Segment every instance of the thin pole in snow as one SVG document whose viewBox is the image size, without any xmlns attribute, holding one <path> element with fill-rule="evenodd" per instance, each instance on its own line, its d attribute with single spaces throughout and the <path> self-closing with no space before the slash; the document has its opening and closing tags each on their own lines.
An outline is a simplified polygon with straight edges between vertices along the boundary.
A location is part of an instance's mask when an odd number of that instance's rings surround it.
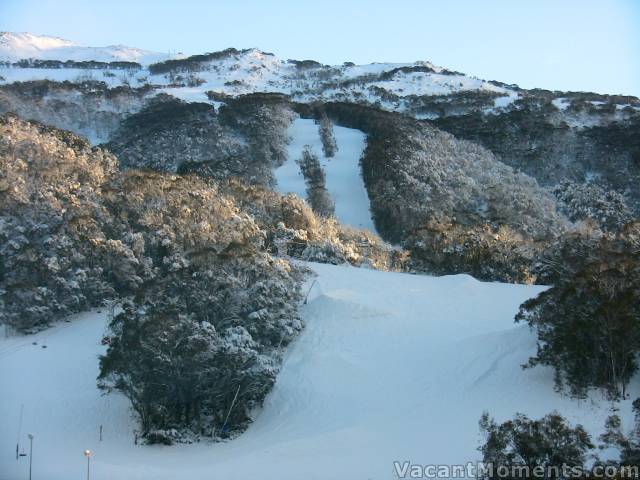
<svg viewBox="0 0 640 480">
<path fill-rule="evenodd" d="M 32 434 L 28 434 L 28 437 L 30 441 L 29 463 L 29 480 L 33 479 L 32 478 L 32 461 L 33 445 L 33 441 L 34 437 Z"/>
<path fill-rule="evenodd" d="M 85 449 L 84 454 L 87 459 L 87 474 L 86 479 L 89 480 L 90 480 L 90 460 L 92 453 L 90 450 L 86 450 Z"/>
<path fill-rule="evenodd" d="M 239 385 L 232 402 L 222 427 L 222 431 L 224 432 L 226 425 L 232 409 L 235 403 L 239 393 L 240 387 L 240 385 Z"/>
<path fill-rule="evenodd" d="M 303 304 L 307 304 L 309 294 L 310 294 L 313 287 L 317 282 L 318 281 L 314 279 L 314 280 L 309 288 L 309 289 L 305 297 Z"/>
<path fill-rule="evenodd" d="M 24 404 L 21 404 L 19 421 L 19 425 L 17 437 L 16 448 L 16 460 L 20 459 L 19 458 L 19 444 L 20 438 L 23 419 L 23 416 Z"/>
<path fill-rule="evenodd" d="M 102 436 L 103 431 L 103 427 L 104 426 L 100 425 L 99 430 L 99 441 L 102 442 L 103 438 L 103 434 Z"/>
</svg>

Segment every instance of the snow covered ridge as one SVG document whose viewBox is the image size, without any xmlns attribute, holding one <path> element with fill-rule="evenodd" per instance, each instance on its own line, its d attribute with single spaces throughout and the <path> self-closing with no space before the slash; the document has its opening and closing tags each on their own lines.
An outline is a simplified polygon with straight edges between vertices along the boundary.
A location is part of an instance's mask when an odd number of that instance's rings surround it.
<svg viewBox="0 0 640 480">
<path fill-rule="evenodd" d="M 257 49 L 242 50 L 228 49 L 221 52 L 191 57 L 181 60 L 173 60 L 149 66 L 149 81 L 156 85 L 168 84 L 172 94 L 191 102 L 198 93 L 201 99 L 209 91 L 232 96 L 258 92 L 275 92 L 289 95 L 294 101 L 309 102 L 318 100 L 327 101 L 343 101 L 376 105 L 391 111 L 408 111 L 414 97 L 448 95 L 470 91 L 484 92 L 494 97 L 507 97 L 513 101 L 517 96 L 514 91 L 496 84 L 421 62 L 396 64 L 392 63 L 376 63 L 368 65 L 355 65 L 351 63 L 336 66 L 324 65 L 314 61 L 283 60 Z"/>
<path fill-rule="evenodd" d="M 118 62 L 116 61 L 134 62 L 145 65 L 166 60 L 172 57 L 169 54 L 144 50 L 120 45 L 114 45 L 102 47 L 91 47 L 83 46 L 71 41 L 52 36 L 36 35 L 29 33 L 0 32 L 0 61 L 8 61 L 13 62 L 24 59 L 75 61 Z"/>
<path fill-rule="evenodd" d="M 317 100 L 347 101 L 376 104 L 393 111 L 405 111 L 412 97 L 448 95 L 461 92 L 478 91 L 506 99 L 497 103 L 502 109 L 517 98 L 515 91 L 500 85 L 435 66 L 428 62 L 402 63 L 376 63 L 368 65 L 356 65 L 348 62 L 338 66 L 323 65 L 312 60 L 284 60 L 256 49 L 237 50 L 233 48 L 186 58 L 121 46 L 87 47 L 60 38 L 21 33 L 0 32 L 0 62 L 9 68 L 0 69 L 0 83 L 46 79 L 78 81 L 79 76 L 86 80 L 86 72 L 73 70 L 71 64 L 48 67 L 46 61 L 72 62 L 136 62 L 147 68 L 128 78 L 115 78 L 97 73 L 95 79 L 103 80 L 111 86 L 148 83 L 165 89 L 169 93 L 188 101 L 207 101 L 206 91 L 234 96 L 258 92 L 275 92 L 289 94 L 294 100 L 303 102 Z M 109 66 L 88 66 L 95 70 Z M 62 67 L 67 67 L 65 72 L 58 71 Z"/>
<path fill-rule="evenodd" d="M 285 60 L 255 48 L 240 50 L 233 48 L 186 57 L 121 46 L 87 47 L 60 38 L 34 35 L 29 33 L 6 33 L 0 33 L 0 68 L 0 84 L 38 80 L 69 81 L 75 83 L 90 80 L 103 81 L 108 87 L 152 85 L 156 91 L 168 93 L 188 102 L 210 102 L 207 92 L 234 97 L 246 94 L 272 92 L 286 94 L 294 101 L 305 103 L 317 101 L 347 102 L 370 105 L 386 110 L 405 113 L 420 119 L 430 119 L 479 111 L 489 114 L 497 114 L 524 107 L 520 102 L 530 96 L 543 98 L 546 94 L 558 99 L 553 105 L 562 115 L 560 120 L 576 126 L 596 124 L 604 113 L 612 120 L 621 120 L 640 110 L 640 101 L 633 97 L 595 95 L 588 107 L 593 107 L 595 115 L 580 115 L 566 110 L 567 102 L 560 102 L 567 94 L 525 89 L 495 81 L 488 81 L 421 61 L 410 63 L 376 63 L 358 66 L 348 61 L 341 65 L 325 65 L 312 60 Z M 106 65 L 115 62 L 129 62 L 137 64 L 124 74 L 116 70 L 127 69 L 127 65 Z"/>
</svg>

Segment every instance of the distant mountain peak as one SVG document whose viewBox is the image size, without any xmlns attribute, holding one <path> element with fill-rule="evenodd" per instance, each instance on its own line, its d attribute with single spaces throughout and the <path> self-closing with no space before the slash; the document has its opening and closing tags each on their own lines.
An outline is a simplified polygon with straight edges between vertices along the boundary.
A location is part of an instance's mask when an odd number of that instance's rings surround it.
<svg viewBox="0 0 640 480">
<path fill-rule="evenodd" d="M 79 46 L 75 42 L 54 36 L 42 35 L 38 35 L 27 32 L 0 32 L 0 45 L 3 49 L 8 48 L 25 51 L 31 50 L 38 51 L 44 51 L 57 48 Z"/>
<path fill-rule="evenodd" d="M 53 36 L 39 35 L 26 32 L 0 32 L 0 60 L 7 61 L 14 61 L 24 59 L 89 61 L 90 60 L 106 62 L 117 61 L 127 61 L 140 63 L 145 65 L 169 59 L 169 54 L 139 49 L 122 45 L 113 45 L 102 47 L 89 47 L 80 45 L 72 41 Z"/>
</svg>

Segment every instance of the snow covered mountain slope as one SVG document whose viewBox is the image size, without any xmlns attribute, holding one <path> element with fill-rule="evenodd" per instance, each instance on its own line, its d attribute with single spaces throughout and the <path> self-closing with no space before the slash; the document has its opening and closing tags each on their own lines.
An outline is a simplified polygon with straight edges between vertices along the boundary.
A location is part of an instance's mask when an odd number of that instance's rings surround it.
<svg viewBox="0 0 640 480">
<path fill-rule="evenodd" d="M 296 161 L 301 158 L 303 149 L 308 146 L 318 157 L 326 176 L 326 187 L 335 205 L 335 216 L 343 224 L 376 232 L 371 216 L 369 199 L 362 177 L 360 158 L 364 148 L 366 135 L 359 130 L 342 127 L 332 126 L 338 147 L 334 158 L 326 158 L 323 154 L 318 125 L 311 119 L 296 119 L 289 128 L 290 142 L 287 148 L 287 161 L 273 172 L 277 181 L 276 190 L 284 194 L 293 193 L 302 198 L 307 198 L 304 178 Z"/>
<path fill-rule="evenodd" d="M 166 60 L 172 57 L 167 54 L 118 45 L 114 45 L 103 47 L 90 47 L 82 46 L 74 42 L 56 37 L 26 33 L 0 32 L 0 61 L 15 61 L 23 59 L 89 61 L 108 62 L 121 61 L 134 62 L 145 65 Z"/>
<path fill-rule="evenodd" d="M 243 50 L 230 49 L 186 58 L 121 46 L 97 47 L 84 47 L 68 40 L 25 33 L 0 32 L 0 61 L 12 64 L 0 69 L 0 84 L 47 79 L 57 81 L 80 81 L 99 69 L 93 68 L 83 72 L 73 68 L 34 68 L 13 63 L 22 59 L 92 61 L 104 62 L 119 61 L 137 62 L 148 68 L 125 75 L 115 75 L 107 70 L 103 79 L 99 71 L 93 78 L 105 81 L 109 86 L 151 84 L 162 91 L 188 101 L 207 101 L 207 92 L 233 96 L 258 92 L 286 93 L 299 102 L 323 101 L 346 101 L 379 104 L 385 109 L 421 115 L 414 107 L 416 97 L 436 97 L 467 92 L 479 92 L 489 97 L 487 108 L 493 108 L 497 105 L 506 106 L 518 98 L 518 94 L 514 89 L 435 66 L 425 60 L 412 63 L 376 63 L 368 65 L 355 65 L 350 63 L 334 66 L 324 65 L 311 60 L 285 60 L 254 48 Z M 505 97 L 497 103 L 493 100 Z"/>
<path fill-rule="evenodd" d="M 255 48 L 240 50 L 234 48 L 187 57 L 143 50 L 118 45 L 105 47 L 87 47 L 59 38 L 23 33 L 0 32 L 0 85 L 18 82 L 41 80 L 80 82 L 89 79 L 103 81 L 108 87 L 153 85 L 155 93 L 164 92 L 190 102 L 207 102 L 209 93 L 230 97 L 259 92 L 285 93 L 295 101 L 304 103 L 318 101 L 347 102 L 371 105 L 390 111 L 406 113 L 419 119 L 430 119 L 474 113 L 499 114 L 524 108 L 522 102 L 531 96 L 536 102 L 556 101 L 554 122 L 583 127 L 624 120 L 640 111 L 640 103 L 633 97 L 590 94 L 585 98 L 594 100 L 586 106 L 591 110 L 585 113 L 580 92 L 549 92 L 538 90 L 524 90 L 515 85 L 481 79 L 434 65 L 426 60 L 412 63 L 376 63 L 358 66 L 348 61 L 341 65 L 325 65 L 312 60 L 286 60 Z M 144 68 L 119 72 L 104 66 L 57 65 L 16 64 L 23 59 L 112 62 L 123 61 L 140 63 Z"/>
<path fill-rule="evenodd" d="M 156 84 L 167 83 L 171 76 L 187 71 L 191 74 L 193 83 L 200 83 L 195 87 L 191 86 L 191 91 L 213 91 L 233 96 L 256 92 L 276 92 L 290 94 L 295 100 L 303 102 L 317 100 L 381 102 L 390 109 L 403 109 L 403 103 L 408 97 L 443 95 L 467 91 L 482 91 L 496 96 L 515 95 L 512 91 L 489 82 L 434 66 L 427 62 L 419 62 L 402 64 L 384 63 L 357 66 L 349 64 L 338 66 L 323 65 L 310 61 L 283 60 L 257 49 L 221 51 L 210 59 L 187 64 L 177 62 L 166 67 L 153 66 L 150 70 L 150 80 Z M 385 100 L 382 91 L 398 99 L 393 101 Z"/>
<path fill-rule="evenodd" d="M 227 443 L 155 447 L 133 445 L 132 423 L 125 400 L 118 395 L 101 396 L 95 386 L 105 314 L 90 313 L 34 336 L 0 340 L 0 381 L 4 390 L 0 398 L 0 480 L 27 478 L 28 461 L 15 459 L 16 438 L 28 449 L 27 433 L 34 434 L 34 478 L 63 479 L 83 475 L 86 463 L 82 450 L 93 450 L 91 477 L 96 480 L 119 479 L 188 479 L 350 480 L 394 478 L 393 461 L 436 464 L 461 463 L 478 460 L 478 420 L 484 409 L 501 421 L 519 411 L 537 417 L 556 409 L 571 421 L 582 423 L 592 435 L 600 433 L 611 406 L 597 396 L 581 402 L 562 397 L 553 390 L 552 371 L 541 368 L 523 371 L 520 366 L 535 350 L 535 336 L 526 327 L 514 325 L 513 316 L 519 304 L 544 288 L 479 282 L 468 276 L 426 277 L 320 264 L 310 265 L 319 275 L 302 312 L 308 326 L 291 348 L 274 388 L 251 428 L 237 439 Z M 620 413 L 626 428 L 632 423 L 630 402 L 621 402 Z M 25 404 L 21 430 L 19 424 L 20 404 Z M 631 399 L 638 396 L 637 382 L 632 385 Z M 103 442 L 99 442 L 99 426 L 103 425 Z"/>
<path fill-rule="evenodd" d="M 345 102 L 372 106 L 389 111 L 404 113 L 423 120 L 480 113 L 491 116 L 527 109 L 538 104 L 555 105 L 548 119 L 555 125 L 565 124 L 580 128 L 626 120 L 640 111 L 640 103 L 635 97 L 529 90 L 495 81 L 488 81 L 421 61 L 410 63 L 376 63 L 360 66 L 349 62 L 339 65 L 325 65 L 312 60 L 286 60 L 255 48 L 240 50 L 234 48 L 187 57 L 147 51 L 122 46 L 84 47 L 67 40 L 24 33 L 0 33 L 0 85 L 40 80 L 67 81 L 77 84 L 89 80 L 102 82 L 109 87 L 150 87 L 149 96 L 164 92 L 189 102 L 216 102 L 222 99 L 254 93 L 282 93 L 299 103 L 326 102 Z M 128 68 L 124 66 L 57 64 L 27 62 L 17 63 L 20 59 L 94 61 L 101 62 L 123 61 L 140 63 L 143 68 Z"/>
</svg>

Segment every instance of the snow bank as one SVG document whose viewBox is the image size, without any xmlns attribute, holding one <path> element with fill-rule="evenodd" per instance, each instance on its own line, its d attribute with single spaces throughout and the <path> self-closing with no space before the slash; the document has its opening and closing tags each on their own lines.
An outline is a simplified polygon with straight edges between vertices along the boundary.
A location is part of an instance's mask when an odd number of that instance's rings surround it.
<svg viewBox="0 0 640 480">
<path fill-rule="evenodd" d="M 14 460 L 20 403 L 24 403 L 24 419 L 20 442 L 27 446 L 26 433 L 34 433 L 34 478 L 53 480 L 82 476 L 86 465 L 82 450 L 93 449 L 92 478 L 96 480 L 119 479 L 226 479 L 307 480 L 392 479 L 394 460 L 422 463 L 458 463 L 478 459 L 478 419 L 484 409 L 502 421 L 520 410 L 536 418 L 554 409 L 598 435 L 611 405 L 597 396 L 581 403 L 554 393 L 551 370 L 540 368 L 524 371 L 519 367 L 535 350 L 535 336 L 525 327 L 512 324 L 519 303 L 541 291 L 542 287 L 479 282 L 466 275 L 439 277 L 418 276 L 327 265 L 310 264 L 319 275 L 302 312 L 308 327 L 289 350 L 275 387 L 253 425 L 239 439 L 226 443 L 166 447 L 133 445 L 132 425 L 126 403 L 120 395 L 100 396 L 96 388 L 97 357 L 103 349 L 99 342 L 104 326 L 105 314 L 90 313 L 35 336 L 0 341 L 0 381 L 4 387 L 0 400 L 0 480 L 27 478 L 28 459 Z M 626 426 L 631 426 L 631 405 L 624 401 L 619 409 Z M 98 442 L 99 424 L 104 425 L 104 442 Z M 637 397 L 638 385 L 634 381 L 631 398 Z M 39 347 L 46 338 L 47 349 Z"/>
</svg>

